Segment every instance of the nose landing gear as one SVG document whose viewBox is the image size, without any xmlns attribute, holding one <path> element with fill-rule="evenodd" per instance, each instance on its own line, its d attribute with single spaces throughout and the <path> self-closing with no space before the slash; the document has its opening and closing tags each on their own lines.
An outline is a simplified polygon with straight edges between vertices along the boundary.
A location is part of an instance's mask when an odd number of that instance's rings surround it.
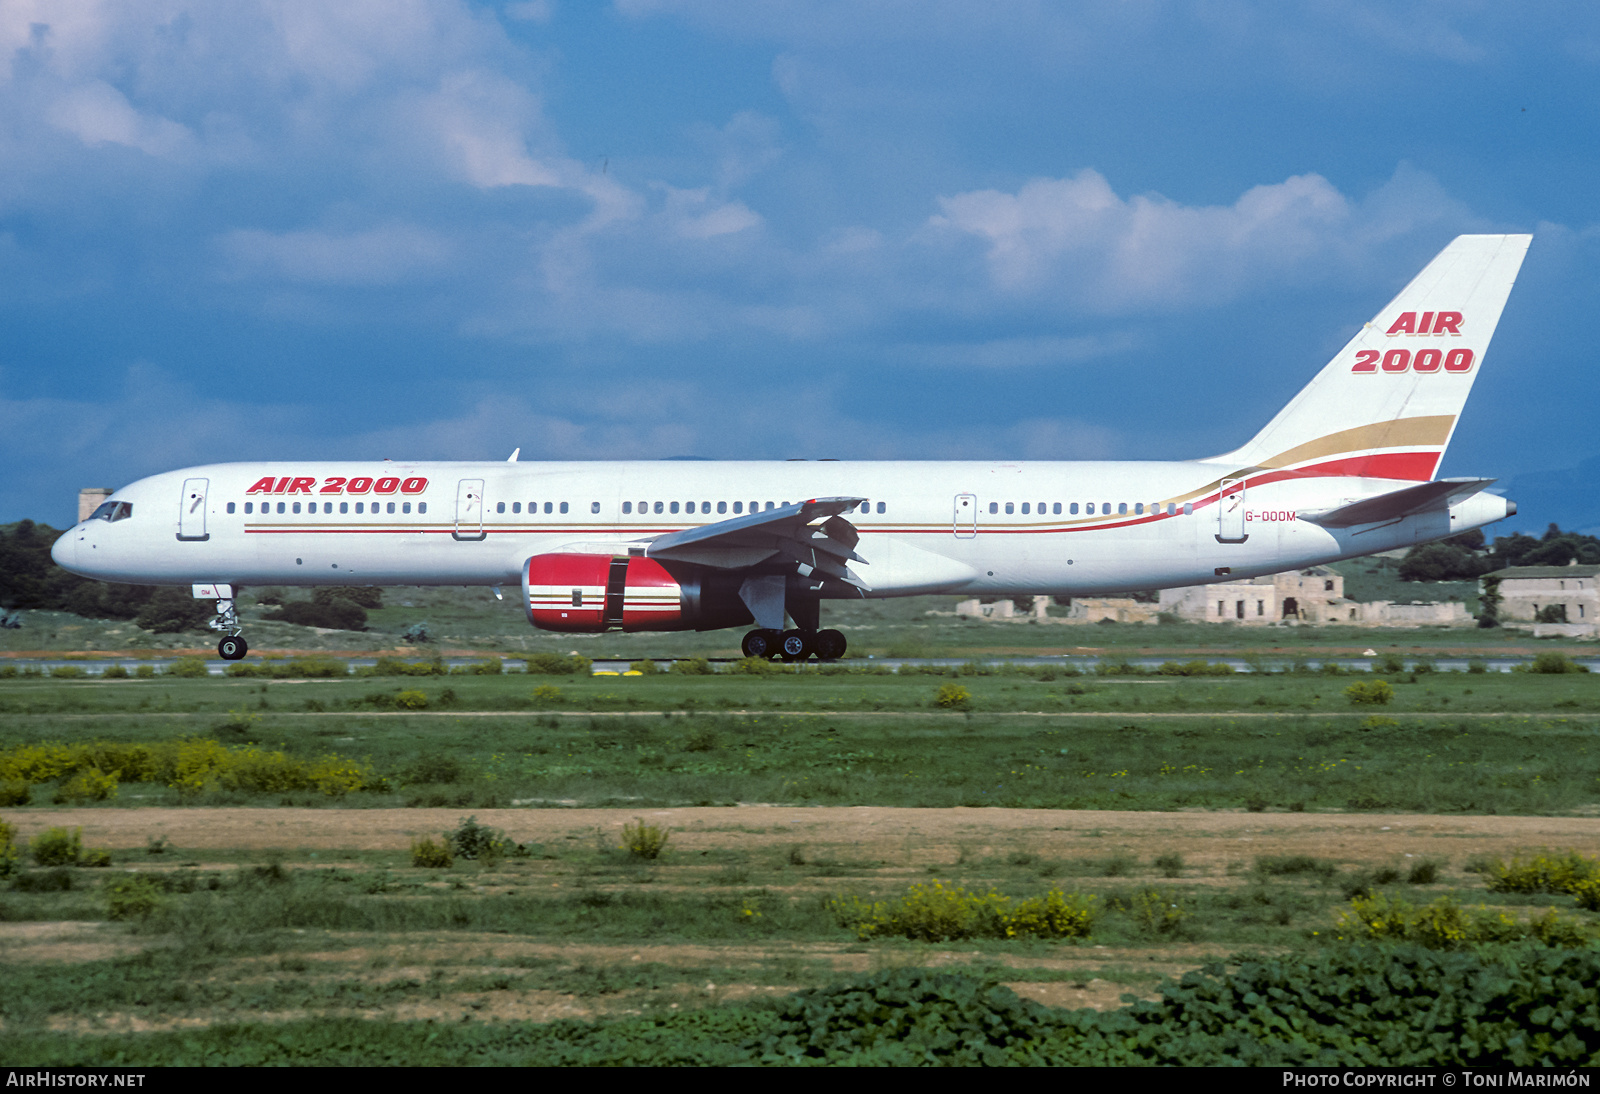
<svg viewBox="0 0 1600 1094">
<path fill-rule="evenodd" d="M 244 658 L 248 651 L 248 644 L 241 634 L 242 628 L 235 606 L 232 585 L 195 585 L 194 590 L 195 599 L 216 598 L 217 616 L 207 624 L 210 629 L 224 632 L 225 636 L 219 642 L 217 648 L 219 656 L 224 660 L 235 661 Z"/>
</svg>

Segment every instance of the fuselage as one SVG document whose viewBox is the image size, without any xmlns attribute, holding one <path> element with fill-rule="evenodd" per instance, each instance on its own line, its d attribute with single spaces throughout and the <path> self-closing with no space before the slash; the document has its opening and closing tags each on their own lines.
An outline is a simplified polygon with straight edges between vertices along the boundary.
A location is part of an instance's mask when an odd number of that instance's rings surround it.
<svg viewBox="0 0 1600 1094">
<path fill-rule="evenodd" d="M 862 596 L 934 594 L 1082 596 L 1186 585 L 1263 574 L 1403 547 L 1480 527 L 1508 515 L 1505 500 L 1482 492 L 1446 509 L 1353 529 L 1324 528 L 1298 516 L 1392 491 L 1406 481 L 1273 471 L 1201 460 L 1164 462 L 607 462 L 571 463 L 449 462 L 217 464 L 151 476 L 116 491 L 105 506 L 125 505 L 115 519 L 85 519 L 57 541 L 54 558 L 68 570 L 107 581 L 178 585 L 207 582 L 241 585 L 515 585 L 528 558 L 553 552 L 621 553 L 668 533 L 822 496 L 867 499 L 845 517 L 860 533 Z"/>
</svg>

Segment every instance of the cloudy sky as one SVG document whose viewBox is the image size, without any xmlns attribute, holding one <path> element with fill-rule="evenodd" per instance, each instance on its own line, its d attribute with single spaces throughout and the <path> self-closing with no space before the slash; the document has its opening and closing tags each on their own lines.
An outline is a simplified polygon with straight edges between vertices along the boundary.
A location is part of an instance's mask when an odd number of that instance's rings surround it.
<svg viewBox="0 0 1600 1094">
<path fill-rule="evenodd" d="M 523 459 L 710 458 L 1179 458 L 1211 455 L 1240 445 L 1437 251 L 1459 232 L 1534 232 L 1535 241 L 1442 474 L 1501 476 L 1524 508 L 1518 526 L 1600 526 L 1600 375 L 1587 342 L 1600 275 L 1600 9 L 1585 3 L 1396 0 L 1007 2 L 428 0 L 0 0 L 0 518 L 70 523 L 77 490 L 192 464 L 232 460 L 346 458 Z"/>
</svg>

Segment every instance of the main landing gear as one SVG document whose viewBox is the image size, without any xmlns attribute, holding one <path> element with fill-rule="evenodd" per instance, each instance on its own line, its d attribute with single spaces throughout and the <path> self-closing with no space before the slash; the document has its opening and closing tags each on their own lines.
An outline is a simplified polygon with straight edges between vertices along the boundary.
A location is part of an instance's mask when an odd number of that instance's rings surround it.
<svg viewBox="0 0 1600 1094">
<path fill-rule="evenodd" d="M 806 660 L 814 654 L 820 661 L 835 661 L 844 655 L 847 645 L 845 637 L 836 630 L 815 631 L 799 629 L 782 631 L 759 629 L 746 633 L 741 646 L 744 656 L 765 659 L 779 657 L 786 662 L 796 662 Z"/>
</svg>

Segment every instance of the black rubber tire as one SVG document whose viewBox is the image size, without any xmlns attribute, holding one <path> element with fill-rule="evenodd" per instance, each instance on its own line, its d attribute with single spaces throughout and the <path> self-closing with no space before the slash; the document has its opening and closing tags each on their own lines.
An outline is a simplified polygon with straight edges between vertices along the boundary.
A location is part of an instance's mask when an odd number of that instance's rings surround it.
<svg viewBox="0 0 1600 1094">
<path fill-rule="evenodd" d="M 813 651 L 813 635 L 809 632 L 798 630 L 789 630 L 782 633 L 779 644 L 779 654 L 784 662 L 796 662 L 805 660 L 810 657 Z"/>
<path fill-rule="evenodd" d="M 777 653 L 778 641 L 778 633 L 770 630 L 760 629 L 746 633 L 740 647 L 744 656 L 762 659 L 770 659 Z"/>
<path fill-rule="evenodd" d="M 814 639 L 813 646 L 818 659 L 824 661 L 833 661 L 842 658 L 847 648 L 847 640 L 838 630 L 822 630 L 817 633 Z"/>
<path fill-rule="evenodd" d="M 245 657 L 248 651 L 248 645 L 245 639 L 239 636 L 229 636 L 220 640 L 217 647 L 219 656 L 224 660 L 236 661 Z"/>
</svg>

